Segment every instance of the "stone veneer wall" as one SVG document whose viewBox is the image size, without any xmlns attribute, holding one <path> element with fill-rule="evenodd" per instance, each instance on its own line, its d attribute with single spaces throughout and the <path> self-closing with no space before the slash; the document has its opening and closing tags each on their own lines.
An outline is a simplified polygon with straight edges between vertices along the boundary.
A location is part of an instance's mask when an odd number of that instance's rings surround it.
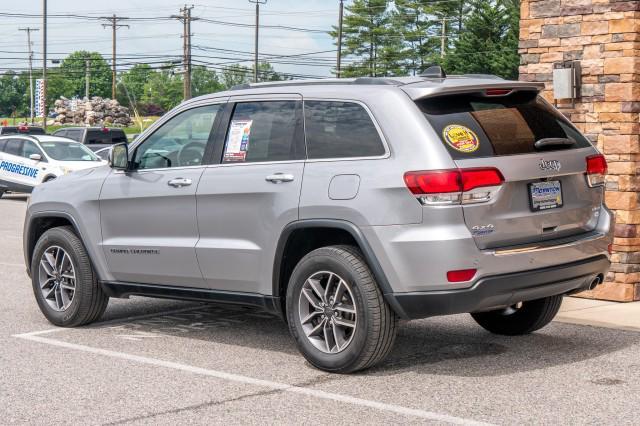
<svg viewBox="0 0 640 426">
<path fill-rule="evenodd" d="M 640 161 L 640 1 L 600 0 L 522 0 L 519 52 L 521 56 L 520 80 L 546 82 L 546 88 L 543 94 L 549 101 L 553 101 L 552 69 L 554 63 L 575 60 L 580 62 L 582 73 L 580 94 L 573 109 L 570 102 L 559 102 L 558 106 L 586 136 L 590 138 L 606 156 L 609 166 L 609 174 L 606 180 L 606 203 L 615 213 L 616 219 L 613 264 L 605 284 L 598 287 L 595 291 L 583 293 L 585 297 L 622 301 L 640 300 L 640 176 L 639 171 Z"/>
</svg>

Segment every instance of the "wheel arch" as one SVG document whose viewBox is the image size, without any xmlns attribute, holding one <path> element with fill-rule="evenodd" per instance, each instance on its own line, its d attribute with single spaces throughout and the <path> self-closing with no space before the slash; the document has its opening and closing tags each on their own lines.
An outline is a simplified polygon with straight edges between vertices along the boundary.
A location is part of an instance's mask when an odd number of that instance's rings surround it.
<svg viewBox="0 0 640 426">
<path fill-rule="evenodd" d="M 392 308 L 399 316 L 404 317 L 403 311 L 392 296 L 392 289 L 386 276 L 374 252 L 361 231 L 356 225 L 348 221 L 332 219 L 308 219 L 289 223 L 283 230 L 277 244 L 273 268 L 272 287 L 272 294 L 279 302 L 279 307 L 285 319 L 285 307 L 286 291 L 291 273 L 298 262 L 304 255 L 317 248 L 329 245 L 350 244 L 359 248 L 385 298 Z"/>
<path fill-rule="evenodd" d="M 33 250 L 39 238 L 48 230 L 56 227 L 67 226 L 71 226 L 78 237 L 83 240 L 78 224 L 71 214 L 65 212 L 51 211 L 33 213 L 25 224 L 23 239 L 24 253 L 27 274 L 31 277 L 31 265 Z M 90 253 L 87 253 L 93 265 L 94 263 Z"/>
</svg>

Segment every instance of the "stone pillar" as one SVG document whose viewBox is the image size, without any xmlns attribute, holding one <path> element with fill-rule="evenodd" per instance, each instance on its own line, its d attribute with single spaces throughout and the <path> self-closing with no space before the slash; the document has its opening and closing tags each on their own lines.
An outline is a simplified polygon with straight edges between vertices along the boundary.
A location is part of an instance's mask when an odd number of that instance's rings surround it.
<svg viewBox="0 0 640 426">
<path fill-rule="evenodd" d="M 609 166 L 609 174 L 606 180 L 606 205 L 615 211 L 616 221 L 613 264 L 605 284 L 594 291 L 583 293 L 584 297 L 621 301 L 640 300 L 640 166 L 640 1 L 602 0 L 522 0 L 519 51 L 521 55 L 520 80 L 545 82 L 546 86 L 543 96 L 552 102 L 552 71 L 554 63 L 575 60 L 581 64 L 581 89 L 574 107 L 568 102 L 559 102 L 558 107 L 606 156 Z"/>
</svg>

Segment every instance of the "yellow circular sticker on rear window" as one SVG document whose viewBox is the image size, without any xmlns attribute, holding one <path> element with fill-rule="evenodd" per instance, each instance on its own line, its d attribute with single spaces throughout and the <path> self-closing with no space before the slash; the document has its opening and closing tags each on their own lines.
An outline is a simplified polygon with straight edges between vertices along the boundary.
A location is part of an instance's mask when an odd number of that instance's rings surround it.
<svg viewBox="0 0 640 426">
<path fill-rule="evenodd" d="M 453 124 L 445 127 L 443 131 L 443 137 L 447 144 L 457 151 L 465 153 L 471 153 L 475 151 L 479 148 L 479 140 L 477 135 L 470 129 L 461 125 Z"/>
</svg>

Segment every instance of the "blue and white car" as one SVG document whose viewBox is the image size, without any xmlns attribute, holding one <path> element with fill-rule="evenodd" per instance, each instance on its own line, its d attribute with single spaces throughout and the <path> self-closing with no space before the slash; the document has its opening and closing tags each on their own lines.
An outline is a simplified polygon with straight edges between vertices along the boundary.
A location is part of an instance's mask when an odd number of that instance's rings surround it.
<svg viewBox="0 0 640 426">
<path fill-rule="evenodd" d="M 105 163 L 89 149 L 82 144 L 66 138 L 46 135 L 10 135 L 0 138 L 0 197 L 5 192 L 31 193 L 35 186 L 71 172 L 104 165 Z"/>
</svg>

